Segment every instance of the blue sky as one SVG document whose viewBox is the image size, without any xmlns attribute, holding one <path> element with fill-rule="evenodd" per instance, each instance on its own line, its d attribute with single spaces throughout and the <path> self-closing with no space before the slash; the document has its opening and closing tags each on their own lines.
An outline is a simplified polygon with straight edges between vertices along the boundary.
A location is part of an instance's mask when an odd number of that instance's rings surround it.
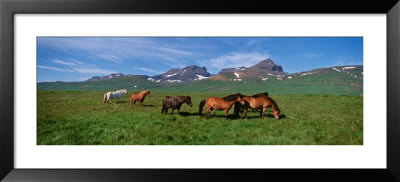
<svg viewBox="0 0 400 182">
<path fill-rule="evenodd" d="M 246 66 L 251 66 L 262 60 L 269 58 L 283 67 L 285 72 L 292 73 L 310 70 L 316 68 L 344 65 L 363 65 L 363 37 L 358 37 L 37 37 L 37 82 L 52 81 L 83 81 L 94 76 L 101 76 L 116 73 L 139 75 L 143 74 L 151 76 L 163 73 L 173 68 L 181 68 L 191 65 L 206 66 L 208 71 L 212 74 L 216 74 L 223 68 Z"/>
</svg>

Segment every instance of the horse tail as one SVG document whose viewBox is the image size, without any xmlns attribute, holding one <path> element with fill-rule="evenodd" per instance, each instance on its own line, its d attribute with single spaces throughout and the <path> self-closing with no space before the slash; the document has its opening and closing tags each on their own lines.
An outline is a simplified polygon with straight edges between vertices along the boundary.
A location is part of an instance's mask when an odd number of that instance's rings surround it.
<svg viewBox="0 0 400 182">
<path fill-rule="evenodd" d="M 107 99 L 107 94 L 104 94 L 103 104 L 104 103 L 106 103 Z"/>
<path fill-rule="evenodd" d="M 203 108 L 206 102 L 206 100 L 202 100 L 201 102 L 200 100 L 199 109 L 199 115 L 203 114 L 202 113 Z"/>
</svg>

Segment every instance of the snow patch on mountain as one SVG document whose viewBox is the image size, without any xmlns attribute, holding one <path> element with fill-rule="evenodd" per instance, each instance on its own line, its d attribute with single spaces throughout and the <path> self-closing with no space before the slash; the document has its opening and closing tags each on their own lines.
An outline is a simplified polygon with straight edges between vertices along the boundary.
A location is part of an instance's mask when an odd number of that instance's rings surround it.
<svg viewBox="0 0 400 182">
<path fill-rule="evenodd" d="M 173 83 L 181 83 L 183 81 L 179 80 L 167 80 L 164 82 Z"/>
</svg>

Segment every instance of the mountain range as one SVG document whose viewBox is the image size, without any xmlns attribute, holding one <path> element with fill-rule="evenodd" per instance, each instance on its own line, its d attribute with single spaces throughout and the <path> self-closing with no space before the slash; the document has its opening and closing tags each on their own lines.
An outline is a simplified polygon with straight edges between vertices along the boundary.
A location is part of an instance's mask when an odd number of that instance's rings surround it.
<svg viewBox="0 0 400 182">
<path fill-rule="evenodd" d="M 285 75 L 288 73 L 284 73 L 282 66 L 275 64 L 271 59 L 267 59 L 261 61 L 255 65 L 250 67 L 228 68 L 222 69 L 218 74 L 214 76 L 207 71 L 206 67 L 200 67 L 196 65 L 188 66 L 181 69 L 174 68 L 162 74 L 156 75 L 155 76 L 139 75 L 150 81 L 160 83 L 185 83 L 198 81 L 200 80 L 212 78 L 214 80 L 221 80 L 225 81 L 232 77 L 234 81 L 240 81 L 245 78 L 257 76 L 276 75 Z M 118 73 L 114 73 L 106 76 L 96 76 L 91 78 L 85 81 L 101 81 L 135 76 L 136 75 Z"/>
<path fill-rule="evenodd" d="M 221 69 L 219 73 L 215 75 L 210 74 L 205 67 L 201 67 L 194 65 L 185 67 L 181 69 L 172 69 L 162 74 L 153 76 L 116 73 L 105 76 L 96 76 L 82 82 L 41 82 L 37 84 L 37 89 L 60 90 L 82 90 L 86 89 L 107 90 L 111 90 L 124 88 L 137 90 L 146 89 L 165 91 L 197 91 L 201 92 L 205 91 L 222 92 L 259 92 L 267 91 L 279 94 L 295 94 L 299 93 L 306 94 L 322 94 L 345 95 L 362 95 L 363 89 L 363 65 L 349 65 L 315 69 L 297 73 L 289 74 L 285 72 L 282 66 L 276 64 L 270 59 L 265 59 L 250 67 L 242 67 Z"/>
</svg>

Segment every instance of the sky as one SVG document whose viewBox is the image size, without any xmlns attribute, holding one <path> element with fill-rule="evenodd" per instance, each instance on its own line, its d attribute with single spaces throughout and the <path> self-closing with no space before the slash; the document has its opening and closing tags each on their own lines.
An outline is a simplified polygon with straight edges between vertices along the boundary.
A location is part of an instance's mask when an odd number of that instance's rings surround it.
<svg viewBox="0 0 400 182">
<path fill-rule="evenodd" d="M 249 67 L 265 59 L 271 58 L 275 63 L 283 67 L 284 72 L 293 73 L 319 68 L 346 65 L 363 65 L 363 37 L 358 37 L 37 37 L 37 82 L 62 81 L 84 81 L 94 76 L 104 76 L 113 73 L 119 73 L 137 75 L 146 75 L 151 76 L 163 73 L 173 68 L 181 68 L 192 65 L 205 66 L 210 74 L 216 74 L 223 68 L 227 68 L 244 66 Z"/>
</svg>

